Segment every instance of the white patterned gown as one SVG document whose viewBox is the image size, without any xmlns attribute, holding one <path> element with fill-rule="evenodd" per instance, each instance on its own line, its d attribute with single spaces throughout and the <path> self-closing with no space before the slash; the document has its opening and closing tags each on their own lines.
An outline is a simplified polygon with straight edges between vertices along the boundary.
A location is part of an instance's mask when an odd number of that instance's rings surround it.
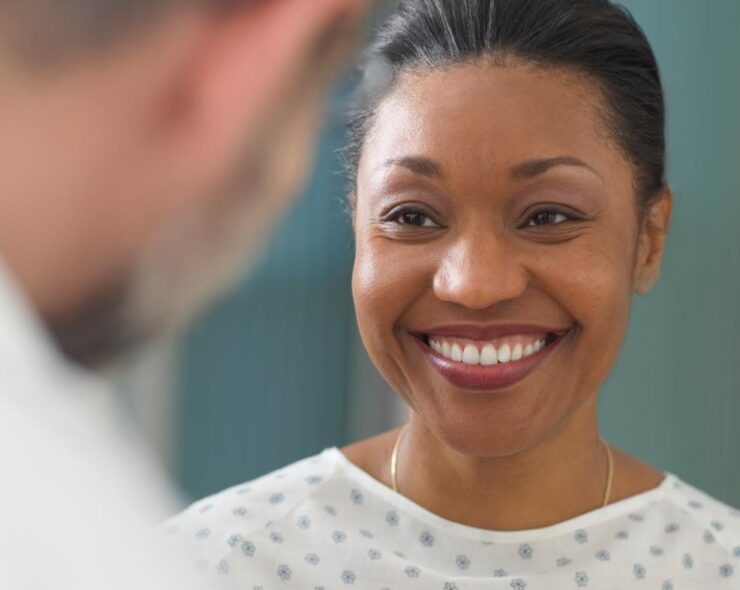
<svg viewBox="0 0 740 590">
<path fill-rule="evenodd" d="M 352 463 L 336 447 L 255 481 L 234 487 L 197 503 L 165 525 L 166 536 L 184 543 L 200 557 L 189 566 L 205 588 L 238 588 L 242 590 L 352 590 L 564 590 L 584 588 L 603 590 L 740 590 L 740 513 L 667 472 L 659 487 L 545 528 L 508 532 L 484 530 L 452 522 L 435 515 L 385 486 Z"/>
</svg>

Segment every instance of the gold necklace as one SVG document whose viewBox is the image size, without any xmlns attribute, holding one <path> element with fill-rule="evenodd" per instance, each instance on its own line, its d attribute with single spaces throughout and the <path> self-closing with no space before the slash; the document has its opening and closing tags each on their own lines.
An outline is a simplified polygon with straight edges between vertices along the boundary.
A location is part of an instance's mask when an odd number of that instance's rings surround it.
<svg viewBox="0 0 740 590">
<path fill-rule="evenodd" d="M 606 507 L 609 503 L 611 493 L 613 478 L 613 458 L 610 445 L 599 435 L 599 439 L 605 449 L 607 457 L 607 478 L 603 502 L 601 508 Z M 407 423 L 400 431 L 396 439 L 391 456 L 391 481 L 394 492 L 398 493 L 397 473 L 398 471 L 398 459 L 400 447 L 403 437 L 409 426 Z"/>
</svg>

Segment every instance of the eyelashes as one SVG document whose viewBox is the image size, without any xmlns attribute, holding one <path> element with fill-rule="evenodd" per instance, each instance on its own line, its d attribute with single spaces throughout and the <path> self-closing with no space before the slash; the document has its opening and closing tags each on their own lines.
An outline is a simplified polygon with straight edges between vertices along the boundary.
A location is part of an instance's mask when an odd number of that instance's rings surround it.
<svg viewBox="0 0 740 590">
<path fill-rule="evenodd" d="M 382 216 L 381 222 L 385 225 L 407 230 L 443 228 L 444 224 L 438 221 L 438 217 L 422 206 L 405 204 L 394 208 L 389 212 Z M 548 205 L 527 213 L 518 227 L 522 229 L 534 230 L 563 225 L 569 222 L 580 221 L 584 219 L 582 215 L 558 206 Z"/>
<path fill-rule="evenodd" d="M 411 231 L 441 229 L 443 225 L 439 220 L 439 216 L 435 213 L 431 212 L 428 207 L 414 203 L 406 203 L 393 208 L 388 212 L 382 215 L 380 221 L 384 226 L 395 229 L 397 231 Z"/>
<path fill-rule="evenodd" d="M 534 228 L 558 225 L 571 221 L 575 221 L 579 219 L 572 214 L 567 213 L 555 208 L 546 208 L 538 211 L 528 216 L 523 226 L 527 228 Z"/>
<path fill-rule="evenodd" d="M 403 226 L 425 228 L 439 228 L 440 226 L 431 216 L 424 212 L 416 210 L 407 209 L 395 212 L 384 219 L 386 223 L 393 223 L 399 226 Z"/>
</svg>

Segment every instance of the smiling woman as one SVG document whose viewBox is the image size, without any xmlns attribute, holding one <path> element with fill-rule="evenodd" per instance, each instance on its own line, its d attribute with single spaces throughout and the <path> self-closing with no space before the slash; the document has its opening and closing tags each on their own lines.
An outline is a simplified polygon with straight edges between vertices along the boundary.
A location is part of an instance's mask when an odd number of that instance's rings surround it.
<svg viewBox="0 0 740 590">
<path fill-rule="evenodd" d="M 631 164 L 600 124 L 604 106 L 596 85 L 563 68 L 535 69 L 511 57 L 493 67 L 487 60 L 444 68 L 404 71 L 377 108 L 359 162 L 356 190 L 357 254 L 354 287 L 360 329 L 371 356 L 396 391 L 400 392 L 423 419 L 430 433 L 465 455 L 510 456 L 548 436 L 554 444 L 578 433 L 580 449 L 594 434 L 562 427 L 564 420 L 592 421 L 597 390 L 616 358 L 627 324 L 631 290 L 636 287 L 648 288 L 656 276 L 671 199 L 666 189 L 643 215 L 638 209 Z M 421 157 L 434 164 L 435 175 L 398 163 Z M 496 351 L 497 364 L 481 365 L 480 354 L 487 345 Z M 503 389 L 495 396 L 461 395 L 461 389 Z M 526 344 L 545 343 L 538 353 L 521 360 Z M 442 355 L 428 346 L 432 339 L 442 345 Z M 443 355 L 446 341 L 451 354 Z"/>
<path fill-rule="evenodd" d="M 740 552 L 740 513 L 667 473 L 658 470 L 608 444 L 598 433 L 597 395 L 617 359 L 626 331 L 633 292 L 647 293 L 658 278 L 672 207 L 672 193 L 665 179 L 664 105 L 658 68 L 645 35 L 627 12 L 607 0 L 406 0 L 381 31 L 368 71 L 386 71 L 385 84 L 363 93 L 369 100 L 352 120 L 353 221 L 357 240 L 353 290 L 361 336 L 375 365 L 412 411 L 407 427 L 320 456 L 198 504 L 172 525 L 193 540 L 216 533 L 217 542 L 203 545 L 204 569 L 232 577 L 243 585 L 269 586 L 274 582 L 298 588 L 355 584 L 363 588 L 515 589 L 570 588 L 737 588 L 735 569 Z M 232 525 L 229 512 L 238 501 L 253 515 L 247 525 Z"/>
</svg>

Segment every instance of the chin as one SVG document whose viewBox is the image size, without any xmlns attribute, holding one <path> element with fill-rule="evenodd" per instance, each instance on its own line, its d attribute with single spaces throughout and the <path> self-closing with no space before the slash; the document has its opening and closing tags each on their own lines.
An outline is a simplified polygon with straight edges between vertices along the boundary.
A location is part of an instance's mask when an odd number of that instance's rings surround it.
<svg viewBox="0 0 740 590">
<path fill-rule="evenodd" d="M 501 458 L 515 455 L 532 447 L 537 443 L 541 435 L 541 431 L 530 425 L 526 427 L 498 422 L 489 423 L 479 420 L 462 420 L 458 422 L 445 418 L 444 422 L 430 427 L 436 437 L 447 447 L 463 455 L 479 458 Z"/>
<path fill-rule="evenodd" d="M 415 420 L 424 425 L 442 445 L 459 453 L 473 457 L 505 457 L 515 455 L 536 445 L 549 432 L 556 428 L 560 415 L 567 410 L 552 396 L 552 389 L 542 391 L 531 383 L 530 387 L 515 387 L 504 394 L 468 393 L 464 395 L 455 389 L 446 388 L 434 389 L 430 387 L 425 391 L 435 391 L 434 398 L 415 401 Z"/>
</svg>

